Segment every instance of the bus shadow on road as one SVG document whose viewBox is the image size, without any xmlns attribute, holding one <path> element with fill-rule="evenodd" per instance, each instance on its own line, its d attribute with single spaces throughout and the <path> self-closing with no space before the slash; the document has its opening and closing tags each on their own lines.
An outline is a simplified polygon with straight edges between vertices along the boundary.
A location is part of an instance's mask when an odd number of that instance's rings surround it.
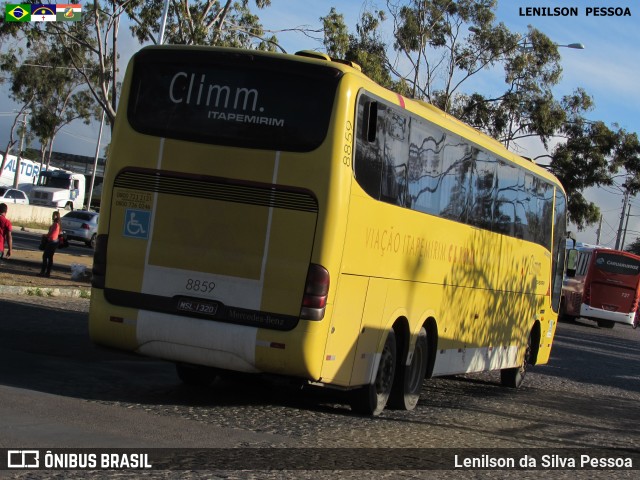
<svg viewBox="0 0 640 480">
<path fill-rule="evenodd" d="M 349 393 L 323 388 L 302 386 L 276 377 L 247 374 L 226 375 L 206 387 L 193 387 L 182 384 L 178 378 L 173 363 L 117 351 L 94 345 L 89 339 L 86 313 L 25 303 L 0 301 L 0 383 L 15 387 L 95 401 L 147 405 L 173 405 L 179 407 L 193 407 L 230 408 L 256 405 L 261 408 L 283 407 L 351 416 L 360 416 L 350 412 Z M 473 395 L 489 398 L 510 393 L 497 385 L 500 380 L 490 379 L 486 373 L 485 377 L 451 377 L 455 384 L 464 383 L 474 391 Z M 433 399 L 421 400 L 418 408 L 433 405 Z M 442 397 L 440 406 L 446 406 L 450 400 Z M 391 418 L 398 418 L 398 413 L 390 413 Z"/>
<path fill-rule="evenodd" d="M 173 363 L 109 349 L 95 345 L 89 339 L 86 313 L 25 303 L 0 301 L 0 384 L 59 395 L 98 401 L 154 405 L 210 406 L 285 405 L 322 410 L 349 411 L 343 395 L 301 388 L 294 383 L 284 382 L 277 378 L 246 374 L 229 375 L 214 382 L 211 386 L 196 388 L 180 383 Z"/>
</svg>

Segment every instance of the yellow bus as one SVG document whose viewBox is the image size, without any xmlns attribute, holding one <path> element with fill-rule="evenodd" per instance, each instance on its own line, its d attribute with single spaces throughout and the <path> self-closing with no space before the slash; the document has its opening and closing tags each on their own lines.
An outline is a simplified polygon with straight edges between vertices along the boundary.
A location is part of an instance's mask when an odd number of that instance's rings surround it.
<svg viewBox="0 0 640 480">
<path fill-rule="evenodd" d="M 307 50 L 294 55 L 205 47 L 163 46 L 143 48 L 132 58 L 125 77 L 106 170 L 92 281 L 90 335 L 96 343 L 174 362 L 183 382 L 207 384 L 218 374 L 231 371 L 273 374 L 348 391 L 354 411 L 377 415 L 387 406 L 410 410 L 416 406 L 425 377 L 500 369 L 503 385 L 518 387 L 529 364 L 547 363 L 555 331 L 564 267 L 566 198 L 560 183 L 542 168 L 506 150 L 502 145 L 432 106 L 387 91 L 362 74 L 358 66 Z"/>
</svg>

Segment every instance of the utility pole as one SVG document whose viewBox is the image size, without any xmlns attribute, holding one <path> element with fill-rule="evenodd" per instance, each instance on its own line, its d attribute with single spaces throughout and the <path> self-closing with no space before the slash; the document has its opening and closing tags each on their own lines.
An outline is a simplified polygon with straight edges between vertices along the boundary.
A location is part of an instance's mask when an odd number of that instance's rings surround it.
<svg viewBox="0 0 640 480">
<path fill-rule="evenodd" d="M 627 208 L 627 204 L 629 200 L 629 194 L 628 190 L 625 190 L 623 200 L 623 204 L 621 213 L 620 218 L 619 227 L 616 239 L 615 249 L 618 250 L 620 249 L 620 244 L 623 230 L 623 226 L 625 214 Z"/>
<path fill-rule="evenodd" d="M 164 37 L 167 19 L 169 6 L 170 4 L 169 0 L 165 0 L 163 11 L 163 14 L 161 18 L 161 24 L 158 41 L 158 45 L 162 45 L 164 41 Z"/>
<path fill-rule="evenodd" d="M 25 111 L 23 114 L 23 126 L 21 135 L 21 139 L 20 146 L 16 160 L 14 177 L 13 188 L 17 189 L 18 188 L 20 172 L 21 164 L 21 159 L 23 151 L 24 139 L 26 131 L 26 123 L 27 115 L 31 112 Z"/>
<path fill-rule="evenodd" d="M 87 199 L 86 210 L 89 211 L 91 206 L 91 202 L 94 188 L 95 179 L 97 168 L 99 156 L 101 139 L 102 133 L 105 117 L 105 110 L 103 109 L 101 122 L 100 124 L 98 140 L 97 142 L 92 175 L 91 178 L 89 193 Z"/>
<path fill-rule="evenodd" d="M 621 244 L 620 249 L 624 250 L 624 247 L 626 235 L 630 215 L 631 203 L 629 202 L 627 214 L 623 235 Z"/>
<path fill-rule="evenodd" d="M 603 217 L 603 215 L 601 214 L 597 231 L 596 230 L 597 236 L 596 241 L 596 245 L 600 245 L 601 232 Z"/>
</svg>

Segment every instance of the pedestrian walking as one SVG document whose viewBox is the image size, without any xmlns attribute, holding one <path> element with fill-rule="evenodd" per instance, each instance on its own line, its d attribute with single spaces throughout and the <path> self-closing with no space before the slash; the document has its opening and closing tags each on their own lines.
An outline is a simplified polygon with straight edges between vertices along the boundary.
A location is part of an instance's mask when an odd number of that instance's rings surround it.
<svg viewBox="0 0 640 480">
<path fill-rule="evenodd" d="M 58 211 L 54 211 L 52 217 L 52 223 L 46 235 L 46 242 L 44 248 L 43 258 L 40 276 L 50 277 L 52 266 L 53 268 L 53 256 L 59 244 L 59 237 L 61 232 L 60 219 L 60 214 Z"/>
<path fill-rule="evenodd" d="M 0 206 L 0 259 L 5 258 L 5 241 L 7 245 L 7 249 L 6 258 L 9 258 L 11 256 L 13 247 L 12 242 L 12 224 L 6 216 L 8 209 L 7 205 L 5 203 L 1 203 Z"/>
</svg>

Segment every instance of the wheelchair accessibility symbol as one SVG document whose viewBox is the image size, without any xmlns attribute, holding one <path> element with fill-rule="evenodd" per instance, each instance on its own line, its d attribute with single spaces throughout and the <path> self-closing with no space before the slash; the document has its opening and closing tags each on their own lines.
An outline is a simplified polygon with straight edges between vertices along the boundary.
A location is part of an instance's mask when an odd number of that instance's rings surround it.
<svg viewBox="0 0 640 480">
<path fill-rule="evenodd" d="M 149 231 L 151 212 L 146 210 L 127 209 L 126 211 L 123 235 L 127 237 L 145 239 L 149 239 Z"/>
</svg>

